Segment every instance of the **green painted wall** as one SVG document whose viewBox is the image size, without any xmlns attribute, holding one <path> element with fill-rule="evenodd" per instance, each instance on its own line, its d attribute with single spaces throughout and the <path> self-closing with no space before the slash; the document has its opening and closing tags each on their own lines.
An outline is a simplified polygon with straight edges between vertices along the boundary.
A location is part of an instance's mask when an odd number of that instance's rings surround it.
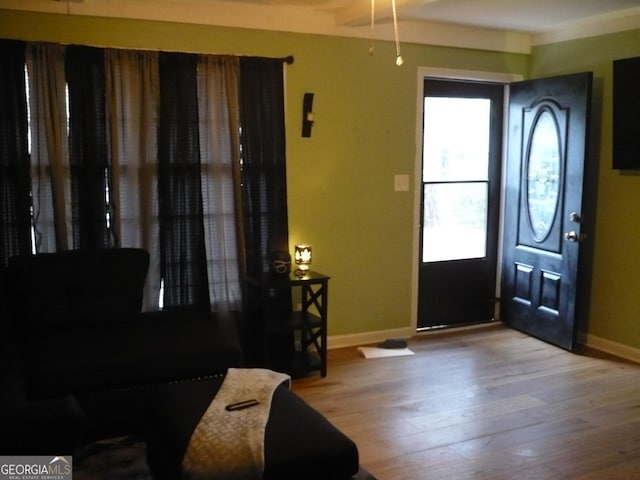
<svg viewBox="0 0 640 480">
<path fill-rule="evenodd" d="M 527 74 L 529 56 L 472 50 L 402 44 L 405 65 L 396 68 L 394 43 L 377 41 L 375 57 L 368 56 L 369 42 L 365 40 L 156 22 L 76 17 L 0 10 L 0 36 L 26 40 L 209 53 L 281 57 L 291 54 L 295 56 L 295 63 L 286 67 L 286 79 L 289 213 L 291 246 L 299 242 L 312 243 L 314 250 L 314 269 L 330 275 L 330 336 L 409 327 L 412 323 L 411 298 L 414 192 L 394 192 L 393 176 L 398 173 L 413 174 L 416 154 L 416 95 L 418 67 L 435 67 L 522 74 Z M 301 105 L 304 92 L 313 92 L 316 121 L 311 138 L 301 138 Z"/>
<path fill-rule="evenodd" d="M 640 288 L 640 254 L 637 249 L 640 242 L 640 179 L 640 172 L 612 170 L 612 63 L 614 59 L 640 56 L 640 29 L 615 34 L 553 44 L 534 48 L 531 58 L 531 74 L 532 78 L 584 71 L 592 71 L 594 75 L 592 141 L 599 164 L 597 192 L 589 192 L 597 197 L 598 204 L 595 221 L 595 246 L 590 305 L 589 333 L 605 339 L 635 348 L 640 348 L 640 305 L 636 288 Z"/>
<path fill-rule="evenodd" d="M 397 173 L 414 174 L 417 67 L 437 67 L 524 74 L 533 78 L 588 70 L 594 72 L 594 111 L 593 142 L 599 157 L 597 200 L 595 251 L 591 299 L 590 334 L 640 349 L 640 306 L 635 288 L 640 286 L 640 254 L 636 253 L 640 230 L 640 172 L 622 172 L 611 169 L 612 59 L 640 56 L 640 30 L 534 47 L 531 56 L 403 44 L 404 67 L 395 67 L 393 43 L 376 41 L 376 56 L 368 56 L 369 41 L 363 40 L 167 23 L 0 11 L 0 36 L 7 38 L 110 46 L 242 55 L 295 56 L 295 63 L 287 68 L 288 178 L 291 244 L 308 241 L 314 248 L 314 268 L 330 275 L 330 335 L 410 327 L 413 224 L 413 192 L 393 192 L 393 176 Z M 302 93 L 314 92 L 316 121 L 311 138 L 300 138 Z"/>
</svg>

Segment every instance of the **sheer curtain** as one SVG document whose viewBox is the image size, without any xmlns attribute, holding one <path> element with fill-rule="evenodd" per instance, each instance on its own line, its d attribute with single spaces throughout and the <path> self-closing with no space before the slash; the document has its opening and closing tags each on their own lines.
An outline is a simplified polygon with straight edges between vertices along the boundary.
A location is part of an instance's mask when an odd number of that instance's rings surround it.
<svg viewBox="0 0 640 480">
<path fill-rule="evenodd" d="M 157 139 L 159 96 L 158 52 L 107 49 L 105 52 L 107 113 L 111 163 L 111 223 L 116 245 L 123 247 L 138 247 L 146 249 L 150 254 L 150 263 L 143 300 L 143 310 L 158 310 L 161 282 L 158 211 L 157 170 Z"/>
<path fill-rule="evenodd" d="M 26 60 L 29 82 L 29 95 L 31 142 L 31 171 L 33 214 L 33 227 L 35 248 L 37 252 L 50 252 L 69 249 L 71 245 L 70 188 L 65 68 L 65 46 L 51 44 L 30 44 L 27 49 Z"/>
<path fill-rule="evenodd" d="M 213 56 L 201 56 L 198 61 L 199 136 L 202 178 L 203 211 L 209 294 L 212 307 L 219 316 L 224 317 L 241 309 L 241 290 L 240 271 L 242 249 L 239 241 L 243 236 L 241 229 L 243 223 L 236 221 L 241 210 L 240 181 L 240 159 L 239 136 L 240 129 L 238 95 L 239 63 L 237 57 Z"/>
</svg>

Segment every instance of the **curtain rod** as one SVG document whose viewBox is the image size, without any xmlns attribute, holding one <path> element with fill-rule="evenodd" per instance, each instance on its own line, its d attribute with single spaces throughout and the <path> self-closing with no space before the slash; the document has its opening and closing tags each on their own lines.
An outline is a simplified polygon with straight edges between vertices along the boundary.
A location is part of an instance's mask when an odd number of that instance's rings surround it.
<svg viewBox="0 0 640 480">
<path fill-rule="evenodd" d="M 293 54 L 285 57 L 270 57 L 248 56 L 241 56 L 241 58 L 248 58 L 259 59 L 276 61 L 280 61 L 289 65 L 294 63 L 294 58 Z"/>
</svg>

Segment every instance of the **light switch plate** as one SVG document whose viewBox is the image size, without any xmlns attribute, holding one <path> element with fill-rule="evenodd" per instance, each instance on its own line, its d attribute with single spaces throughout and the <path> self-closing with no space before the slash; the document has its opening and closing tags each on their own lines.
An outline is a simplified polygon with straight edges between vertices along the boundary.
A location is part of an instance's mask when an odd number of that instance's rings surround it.
<svg viewBox="0 0 640 480">
<path fill-rule="evenodd" d="M 409 175 L 407 174 L 396 174 L 394 177 L 394 187 L 395 191 L 409 191 Z"/>
</svg>

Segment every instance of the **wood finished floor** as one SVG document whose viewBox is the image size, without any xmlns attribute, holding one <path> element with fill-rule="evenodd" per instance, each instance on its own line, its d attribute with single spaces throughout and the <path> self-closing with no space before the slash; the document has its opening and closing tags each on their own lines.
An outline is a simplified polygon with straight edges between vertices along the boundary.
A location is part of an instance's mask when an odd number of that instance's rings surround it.
<svg viewBox="0 0 640 480">
<path fill-rule="evenodd" d="M 362 465 L 380 480 L 465 479 L 567 479 L 575 480 L 640 479 L 640 365 L 592 352 L 573 354 L 496 324 L 486 328 L 424 336 L 408 341 L 414 356 L 367 360 L 359 356 L 355 348 L 329 350 L 328 375 L 294 380 L 292 389 L 323 414 L 358 445 Z"/>
</svg>

